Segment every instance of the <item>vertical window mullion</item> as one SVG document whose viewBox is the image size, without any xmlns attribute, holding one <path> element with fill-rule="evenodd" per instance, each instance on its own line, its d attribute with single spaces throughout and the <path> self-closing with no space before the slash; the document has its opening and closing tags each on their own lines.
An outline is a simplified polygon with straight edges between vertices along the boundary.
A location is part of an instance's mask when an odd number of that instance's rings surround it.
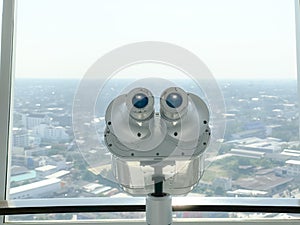
<svg viewBox="0 0 300 225">
<path fill-rule="evenodd" d="M 0 105 L 1 109 L 0 114 L 0 200 L 5 200 L 6 196 L 7 179 L 7 175 L 9 140 L 10 109 L 11 103 L 11 92 L 12 88 L 11 83 L 12 83 L 13 65 L 13 48 L 14 36 L 13 38 L 14 30 L 14 14 L 15 0 L 3 0 L 2 26 L 1 49 L 1 62 L 0 85 Z M 3 218 L 0 217 L 0 224 L 4 222 Z"/>
<path fill-rule="evenodd" d="M 298 105 L 300 101 L 300 0 L 295 0 L 295 16 L 296 34 L 296 49 L 297 69 L 297 77 L 298 89 L 297 87 L 298 93 Z M 300 136 L 300 118 L 299 120 L 299 138 Z M 300 107 L 298 107 L 299 109 L 299 115 L 300 113 Z"/>
</svg>

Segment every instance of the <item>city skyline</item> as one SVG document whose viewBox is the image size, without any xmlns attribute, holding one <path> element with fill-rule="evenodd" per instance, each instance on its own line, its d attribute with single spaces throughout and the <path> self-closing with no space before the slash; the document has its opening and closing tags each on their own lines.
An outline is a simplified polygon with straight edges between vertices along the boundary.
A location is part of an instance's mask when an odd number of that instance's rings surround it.
<svg viewBox="0 0 300 225">
<path fill-rule="evenodd" d="M 105 128 L 105 121 L 101 115 L 94 115 L 91 121 L 84 124 L 88 130 L 94 126 L 97 130 L 97 134 L 88 132 L 98 143 L 96 147 L 88 143 L 82 151 L 78 145 L 86 140 L 84 135 L 78 139 L 74 134 L 72 119 L 72 106 L 78 80 L 61 80 L 17 79 L 14 85 L 14 102 L 11 132 L 10 177 L 8 177 L 10 199 L 16 199 L 114 197 L 127 196 L 114 179 L 111 168 L 111 156 L 107 153 L 103 138 L 103 132 Z M 299 119 L 297 91 L 297 82 L 292 80 L 262 82 L 256 81 L 232 80 L 230 81 L 220 81 L 220 87 L 224 96 L 227 110 L 225 115 L 227 127 L 222 145 L 218 155 L 211 154 L 206 160 L 208 165 L 199 183 L 193 190 L 190 196 L 210 197 L 233 197 L 296 198 L 300 198 L 300 188 L 298 181 L 300 174 L 300 144 L 298 135 L 299 129 Z M 101 95 L 105 106 L 109 103 L 113 94 L 126 85 L 128 81 L 120 80 L 116 81 L 111 95 Z M 191 83 L 182 82 L 182 89 L 187 90 L 196 90 Z M 236 218 L 236 213 L 226 214 L 222 216 Z M 124 216 L 117 213 L 109 216 L 114 218 Z M 22 217 L 16 217 L 15 220 L 27 220 Z M 99 107 L 95 106 L 98 112 L 104 110 Z M 247 217 L 247 214 L 240 214 L 241 217 Z M 89 162 L 94 159 L 95 164 Z M 217 128 L 212 127 L 212 132 Z"/>
</svg>

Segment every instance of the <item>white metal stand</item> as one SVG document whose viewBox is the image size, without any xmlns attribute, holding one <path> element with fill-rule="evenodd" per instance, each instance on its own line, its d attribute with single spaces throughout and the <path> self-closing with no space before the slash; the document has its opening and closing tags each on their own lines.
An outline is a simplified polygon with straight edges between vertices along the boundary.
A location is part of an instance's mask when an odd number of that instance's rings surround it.
<svg viewBox="0 0 300 225">
<path fill-rule="evenodd" d="M 169 194 L 165 194 L 162 196 L 156 196 L 153 194 L 149 194 L 146 198 L 146 219 L 147 225 L 171 225 L 172 223 L 172 200 L 170 195 Z"/>
</svg>

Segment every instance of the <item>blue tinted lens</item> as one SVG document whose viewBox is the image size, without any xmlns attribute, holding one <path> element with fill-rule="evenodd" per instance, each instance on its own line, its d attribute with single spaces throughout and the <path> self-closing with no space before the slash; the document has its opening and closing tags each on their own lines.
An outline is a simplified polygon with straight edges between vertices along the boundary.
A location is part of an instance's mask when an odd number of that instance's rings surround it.
<svg viewBox="0 0 300 225">
<path fill-rule="evenodd" d="M 171 93 L 167 96 L 166 101 L 167 105 L 172 108 L 176 108 L 180 107 L 183 101 L 182 96 L 180 94 L 176 93 Z"/>
<path fill-rule="evenodd" d="M 147 106 L 149 101 L 148 97 L 144 94 L 143 93 L 139 93 L 135 95 L 132 99 L 132 103 L 134 106 L 135 107 L 141 109 L 139 108 L 143 108 Z"/>
</svg>

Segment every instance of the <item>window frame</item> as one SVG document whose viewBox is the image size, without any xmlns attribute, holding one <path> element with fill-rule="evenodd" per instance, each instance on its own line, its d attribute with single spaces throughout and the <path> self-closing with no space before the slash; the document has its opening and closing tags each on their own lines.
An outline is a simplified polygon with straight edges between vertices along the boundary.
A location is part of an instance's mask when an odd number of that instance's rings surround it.
<svg viewBox="0 0 300 225">
<path fill-rule="evenodd" d="M 0 91 L 0 103 L 1 107 L 0 120 L 0 128 L 3 132 L 0 132 L 0 196 L 1 200 L 6 200 L 6 192 L 8 172 L 9 158 L 8 154 L 9 144 L 9 134 L 11 106 L 11 94 L 13 67 L 14 47 L 14 18 L 15 0 L 3 0 L 2 24 L 1 51 L 1 63 L 0 82 L 1 86 Z M 4 217 L 0 215 L 0 224 L 4 224 Z"/>
<path fill-rule="evenodd" d="M 14 49 L 15 34 L 16 0 L 3 0 L 2 26 L 1 49 L 0 88 L 0 104 L 1 108 L 0 119 L 0 145 L 0 207 L 7 207 L 3 204 L 9 204 L 6 200 L 6 194 L 8 187 L 7 179 L 9 175 L 9 151 L 10 145 L 9 138 L 11 121 L 10 120 L 13 106 L 11 102 L 13 95 L 12 91 L 14 70 L 14 56 L 15 58 Z M 201 219 L 202 221 L 198 219 L 176 219 L 173 224 L 204 224 L 217 225 L 221 224 L 226 225 L 237 224 L 252 225 L 274 223 L 279 225 L 287 223 L 293 225 L 299 224 L 300 219 L 292 219 L 288 220 L 284 219 L 264 219 L 260 220 L 256 219 L 251 221 L 244 219 Z M 296 31 L 297 53 L 297 73 L 298 91 L 300 88 L 300 11 L 300 0 L 295 0 Z M 106 220 L 102 221 L 89 221 L 87 222 L 73 221 L 72 224 L 108 224 L 113 225 L 122 223 L 123 224 L 145 224 L 145 222 L 140 220 L 113 220 L 111 221 Z M 23 225 L 30 224 L 59 224 L 63 221 L 52 222 L 54 221 L 46 222 L 35 222 L 22 222 Z M 7 224 L 5 221 L 5 217 L 0 215 L 0 224 Z M 9 224 L 20 224 L 20 222 L 9 222 Z M 298 96 L 300 102 L 300 90 Z M 27 214 L 31 214 L 29 210 Z"/>
</svg>

